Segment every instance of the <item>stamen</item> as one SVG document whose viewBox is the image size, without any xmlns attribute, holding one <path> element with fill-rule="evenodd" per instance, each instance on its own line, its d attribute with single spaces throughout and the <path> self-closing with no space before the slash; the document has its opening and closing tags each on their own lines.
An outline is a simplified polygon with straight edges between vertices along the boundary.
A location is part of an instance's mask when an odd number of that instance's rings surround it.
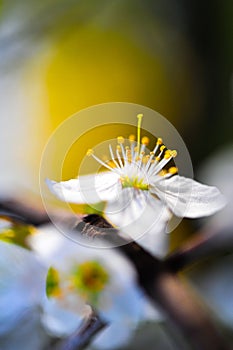
<svg viewBox="0 0 233 350">
<path fill-rule="evenodd" d="M 178 173 L 178 168 L 176 167 L 170 167 L 168 170 L 168 171 L 170 174 L 174 174 Z"/>
<path fill-rule="evenodd" d="M 174 159 L 177 155 L 177 151 L 176 150 L 172 150 L 171 153 L 171 155 Z"/>
<path fill-rule="evenodd" d="M 160 176 L 165 176 L 167 174 L 167 170 L 166 169 L 162 169 L 158 174 Z"/>
<path fill-rule="evenodd" d="M 146 146 L 148 146 L 148 145 L 150 141 L 148 137 L 144 136 L 145 137 L 142 137 L 141 143 Z"/>
<path fill-rule="evenodd" d="M 93 149 L 88 149 L 88 152 L 87 150 L 86 154 L 88 157 L 92 155 L 93 155 L 94 152 Z"/>
<path fill-rule="evenodd" d="M 123 163 L 121 159 L 120 153 L 121 149 L 120 145 L 117 145 L 116 150 L 117 157 L 121 168 L 125 167 L 124 166 Z"/>
<path fill-rule="evenodd" d="M 162 138 L 158 138 L 155 146 L 152 152 L 150 152 L 150 157 L 147 164 L 146 163 L 145 169 L 146 173 L 148 171 L 152 163 L 152 160 L 154 156 L 155 156 L 157 151 L 159 147 L 159 146 L 163 144 Z M 155 159 L 157 160 L 154 162 L 158 163 L 160 160 L 160 156 L 162 154 L 163 150 L 162 148 L 162 151 L 160 155 L 159 154 Z"/>
<path fill-rule="evenodd" d="M 109 149 L 112 160 L 117 167 L 118 168 L 120 169 L 120 167 L 116 160 L 115 159 L 111 145 L 109 145 Z"/>
<path fill-rule="evenodd" d="M 138 154 L 140 153 L 140 140 L 141 126 L 143 115 L 144 114 L 138 114 L 137 116 L 138 120 L 137 129 L 137 140 Z"/>
<path fill-rule="evenodd" d="M 152 152 L 147 155 L 146 148 L 151 140 L 146 136 L 141 137 L 141 129 L 143 114 L 137 114 L 138 121 L 137 124 L 137 140 L 135 141 L 136 137 L 132 134 L 128 136 L 129 146 L 124 146 L 125 140 L 123 136 L 117 136 L 117 144 L 115 152 L 109 144 L 109 149 L 111 157 L 111 160 L 105 163 L 95 156 L 93 150 L 89 149 L 87 152 L 87 156 L 91 156 L 103 166 L 121 176 L 121 180 L 123 187 L 132 187 L 144 190 L 149 188 L 146 184 L 145 186 L 143 173 L 145 172 L 148 176 L 160 175 L 166 177 L 164 178 L 170 177 L 178 172 L 178 169 L 174 166 L 172 166 L 167 170 L 163 168 L 169 163 L 172 158 L 176 157 L 177 152 L 174 150 L 167 149 L 163 142 L 162 138 L 157 138 L 156 144 Z"/>
<path fill-rule="evenodd" d="M 176 157 L 177 153 L 176 150 L 166 150 L 163 158 L 158 164 L 152 165 L 154 166 L 150 168 L 150 176 L 153 172 L 155 175 L 158 174 L 164 167 L 172 158 Z M 163 146 L 162 145 L 160 149 L 163 147 Z M 163 148 L 163 150 L 161 152 L 165 149 Z"/>
<path fill-rule="evenodd" d="M 119 149 L 120 150 L 121 148 L 121 150 L 125 164 L 127 163 L 127 159 L 124 147 L 123 146 L 125 139 L 124 141 L 124 137 L 120 136 L 118 137 L 117 138 L 117 139 L 118 144 L 119 142 L 120 148 L 117 146 Z"/>
<path fill-rule="evenodd" d="M 96 156 L 95 157 L 93 149 L 89 149 L 87 152 L 87 156 L 91 156 L 98 162 L 103 166 L 110 170 L 114 172 L 115 172 L 119 173 L 116 171 L 117 170 L 111 167 L 107 164 L 105 163 L 100 159 Z"/>
<path fill-rule="evenodd" d="M 163 152 L 163 151 L 166 147 L 167 146 L 163 145 L 160 147 L 160 151 Z"/>
<path fill-rule="evenodd" d="M 117 141 L 119 144 L 123 144 L 124 142 L 124 138 L 122 136 L 118 136 L 120 137 L 117 137 Z"/>
<path fill-rule="evenodd" d="M 175 150 L 166 150 L 165 153 L 164 158 L 167 159 L 172 157 L 173 158 L 177 156 L 177 151 Z"/>
<path fill-rule="evenodd" d="M 130 142 L 134 142 L 136 138 L 134 134 L 130 134 L 128 138 Z"/>
</svg>

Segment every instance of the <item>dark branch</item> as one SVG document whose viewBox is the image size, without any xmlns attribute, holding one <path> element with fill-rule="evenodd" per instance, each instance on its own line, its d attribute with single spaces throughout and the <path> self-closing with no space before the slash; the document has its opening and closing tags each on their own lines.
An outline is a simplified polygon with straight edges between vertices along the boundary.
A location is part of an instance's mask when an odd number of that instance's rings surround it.
<svg viewBox="0 0 233 350">
<path fill-rule="evenodd" d="M 51 348 L 54 350 L 81 350 L 85 348 L 88 344 L 90 344 L 94 336 L 101 330 L 106 326 L 106 323 L 102 320 L 95 314 L 93 314 L 77 331 L 67 338 L 62 341 L 61 341 L 56 345 Z"/>
<path fill-rule="evenodd" d="M 166 266 L 168 270 L 175 273 L 196 262 L 218 255 L 233 251 L 233 246 L 232 231 L 230 227 L 223 232 L 201 232 L 187 242 L 182 245 L 177 251 L 168 256 L 165 262 Z"/>
<path fill-rule="evenodd" d="M 37 226 L 50 222 L 50 220 L 46 212 L 42 206 L 40 205 L 35 205 L 35 203 L 32 204 L 34 205 L 27 204 L 20 200 L 12 199 L 1 199 L 0 202 L 0 216 L 8 216 L 8 217 L 13 219 L 13 220 L 32 225 Z"/>
<path fill-rule="evenodd" d="M 146 293 L 155 304 L 161 308 L 181 331 L 193 349 L 200 350 L 230 350 L 230 348 L 225 342 L 214 323 L 201 303 L 194 294 L 189 286 L 183 282 L 169 270 L 166 262 L 158 260 L 140 247 L 137 243 L 133 242 L 118 247 L 132 262 L 137 270 L 139 283 Z M 104 222 L 104 218 L 93 217 L 88 216 L 84 219 L 89 225 L 93 223 L 96 226 L 112 227 L 109 223 Z M 105 237 L 108 241 L 109 237 L 108 233 L 105 229 L 100 236 L 96 235 L 94 239 Z M 122 244 L 125 242 L 122 238 Z M 109 241 L 112 241 L 111 236 Z"/>
</svg>

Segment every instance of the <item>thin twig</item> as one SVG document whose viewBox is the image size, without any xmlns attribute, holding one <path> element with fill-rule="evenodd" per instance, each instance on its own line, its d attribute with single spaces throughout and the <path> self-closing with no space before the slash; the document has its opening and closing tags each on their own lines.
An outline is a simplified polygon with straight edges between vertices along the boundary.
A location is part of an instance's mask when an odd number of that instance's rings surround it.
<svg viewBox="0 0 233 350">
<path fill-rule="evenodd" d="M 107 325 L 106 324 L 103 320 L 102 321 L 98 315 L 94 313 L 93 314 L 76 332 L 75 331 L 72 335 L 61 341 L 56 345 L 51 348 L 54 350 L 81 350 L 85 348 L 88 344 L 90 344 L 94 336 Z"/>
</svg>

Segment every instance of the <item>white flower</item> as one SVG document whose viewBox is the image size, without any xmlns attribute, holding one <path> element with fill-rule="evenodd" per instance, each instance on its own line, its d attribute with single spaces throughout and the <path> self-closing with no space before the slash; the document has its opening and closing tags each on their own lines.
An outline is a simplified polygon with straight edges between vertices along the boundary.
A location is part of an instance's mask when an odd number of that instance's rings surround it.
<svg viewBox="0 0 233 350">
<path fill-rule="evenodd" d="M 45 342 L 48 341 L 48 334 L 55 335 L 67 335 L 66 331 L 62 332 L 64 321 L 70 329 L 70 332 L 75 331 L 80 324 L 85 314 L 85 309 L 83 301 L 79 303 L 81 312 L 67 312 L 66 308 L 57 310 L 52 300 L 48 300 L 46 293 L 46 279 L 48 271 L 48 267 L 37 258 L 34 253 L 16 245 L 0 241 L 0 307 L 1 311 L 0 316 L 0 342 L 9 343 L 9 337 L 17 343 L 17 339 L 23 342 L 23 333 L 25 337 L 24 343 L 19 344 L 23 348 L 30 349 L 29 345 L 31 342 L 25 334 L 28 330 L 34 338 L 34 348 L 39 350 L 44 349 Z M 21 332 L 14 332 L 19 327 L 21 328 Z M 4 347 L 3 344 L 1 348 L 8 350 L 8 346 Z M 59 323 L 59 319 L 64 320 Z M 9 345 L 9 349 L 14 348 Z"/>
<path fill-rule="evenodd" d="M 167 237 L 163 234 L 172 213 L 179 217 L 195 218 L 213 214 L 224 206 L 225 201 L 217 188 L 204 185 L 190 179 L 177 175 L 178 170 L 174 165 L 173 157 L 178 153 L 174 150 L 168 150 L 163 144 L 162 139 L 158 138 L 152 153 L 146 154 L 146 147 L 150 140 L 146 137 L 140 138 L 142 114 L 138 114 L 137 143 L 131 134 L 128 141 L 128 146 L 124 146 L 125 139 L 119 136 L 115 154 L 109 144 L 110 162 L 104 162 L 95 155 L 92 149 L 88 151 L 87 155 L 91 156 L 104 167 L 108 170 L 94 175 L 81 176 L 76 179 L 58 182 L 46 180 L 50 190 L 60 199 L 67 202 L 91 204 L 102 201 L 106 201 L 104 212 L 107 219 L 114 225 L 141 245 L 155 255 L 163 256 L 166 252 Z"/>
<path fill-rule="evenodd" d="M 50 305 L 53 305 L 48 316 L 53 317 L 53 323 L 59 325 L 54 331 L 59 335 L 70 334 L 77 325 L 77 320 L 70 318 L 68 324 L 69 314 L 75 313 L 83 317 L 86 304 L 90 304 L 96 308 L 101 317 L 109 323 L 109 326 L 100 333 L 94 342 L 95 346 L 102 349 L 110 349 L 127 343 L 132 335 L 136 327 L 139 322 L 148 318 L 157 319 L 161 320 L 161 316 L 150 304 L 136 284 L 136 280 L 135 271 L 127 259 L 113 249 L 98 249 L 87 247 L 83 247 L 66 238 L 52 226 L 46 226 L 41 232 L 30 237 L 30 243 L 33 249 L 44 263 L 50 268 L 47 280 L 47 292 L 49 299 Z M 64 320 L 63 313 L 66 309 L 67 316 Z M 108 339 L 112 339 L 111 343 Z"/>
</svg>

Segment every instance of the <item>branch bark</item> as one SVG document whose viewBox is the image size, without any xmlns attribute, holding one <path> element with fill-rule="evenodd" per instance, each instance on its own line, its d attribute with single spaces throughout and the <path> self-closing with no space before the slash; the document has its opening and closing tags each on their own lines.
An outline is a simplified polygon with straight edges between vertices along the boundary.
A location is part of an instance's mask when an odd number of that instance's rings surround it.
<svg viewBox="0 0 233 350">
<path fill-rule="evenodd" d="M 102 320 L 100 318 L 96 313 L 92 313 L 94 314 L 75 332 L 72 335 L 61 341 L 51 348 L 51 350 L 81 350 L 85 348 L 88 344 L 90 344 L 93 339 L 94 336 L 106 326 L 106 323 Z"/>
</svg>

